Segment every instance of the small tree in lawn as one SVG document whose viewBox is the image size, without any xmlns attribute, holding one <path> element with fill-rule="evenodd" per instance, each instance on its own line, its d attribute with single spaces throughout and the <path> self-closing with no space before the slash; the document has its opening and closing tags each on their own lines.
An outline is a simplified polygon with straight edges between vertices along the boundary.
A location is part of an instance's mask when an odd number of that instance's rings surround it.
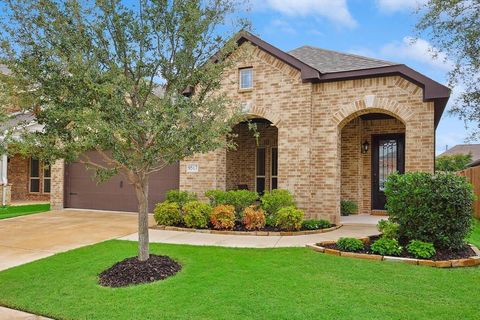
<svg viewBox="0 0 480 320">
<path fill-rule="evenodd" d="M 101 181 L 117 174 L 123 174 L 134 187 L 138 201 L 139 260 L 143 261 L 149 259 L 148 218 L 148 194 L 149 176 L 170 164 L 196 153 L 206 152 L 229 145 L 227 137 L 237 117 L 234 106 L 222 95 L 217 93 L 222 73 L 228 65 L 226 57 L 236 46 L 223 24 L 235 8 L 234 0 L 143 0 L 123 2 L 119 0 L 6 0 L 1 8 L 7 16 L 3 18 L 2 53 L 17 80 L 30 86 L 29 93 L 36 108 L 37 120 L 45 126 L 42 133 L 26 135 L 19 150 L 32 152 L 48 162 L 63 158 L 67 161 L 79 160 L 95 170 L 96 178 Z M 89 150 L 97 150 L 103 161 L 95 161 L 84 153 Z M 186 95 L 192 88 L 195 94 Z"/>
</svg>

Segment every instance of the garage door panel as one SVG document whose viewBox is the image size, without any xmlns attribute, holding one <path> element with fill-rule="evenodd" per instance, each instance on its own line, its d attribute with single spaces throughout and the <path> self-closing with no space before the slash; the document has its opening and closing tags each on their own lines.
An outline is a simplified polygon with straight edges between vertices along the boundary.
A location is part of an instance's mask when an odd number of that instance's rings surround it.
<svg viewBox="0 0 480 320">
<path fill-rule="evenodd" d="M 65 175 L 65 207 L 76 208 L 105 210 L 124 211 L 137 211 L 138 207 L 134 189 L 122 175 L 115 176 L 105 182 L 99 183 L 94 179 L 94 171 L 86 168 L 84 164 L 78 162 L 74 162 L 66 166 Z M 179 163 L 169 166 L 160 171 L 150 175 L 149 196 L 149 212 L 154 209 L 155 204 L 164 200 L 166 191 L 179 188 Z M 93 160 L 97 161 L 101 159 L 99 155 L 93 152 L 89 152 L 89 157 Z"/>
</svg>

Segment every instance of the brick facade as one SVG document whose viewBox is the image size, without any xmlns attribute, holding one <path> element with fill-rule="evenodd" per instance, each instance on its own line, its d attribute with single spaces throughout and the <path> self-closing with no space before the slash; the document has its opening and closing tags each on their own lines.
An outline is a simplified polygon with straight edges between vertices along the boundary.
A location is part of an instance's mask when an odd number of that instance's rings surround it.
<svg viewBox="0 0 480 320">
<path fill-rule="evenodd" d="M 338 223 L 340 198 L 349 196 L 359 202 L 362 211 L 369 212 L 370 203 L 369 176 L 369 154 L 361 156 L 359 143 L 372 134 L 392 130 L 404 130 L 406 136 L 405 149 L 405 171 L 423 171 L 432 172 L 434 167 L 434 102 L 423 102 L 422 88 L 398 76 L 387 76 L 374 78 L 316 83 L 303 82 L 299 71 L 257 47 L 246 42 L 236 51 L 243 53 L 231 55 L 235 65 L 226 71 L 222 83 L 222 90 L 234 101 L 239 101 L 250 116 L 264 118 L 272 122 L 278 130 L 278 187 L 293 192 L 299 207 L 306 211 L 306 217 L 327 219 Z M 180 163 L 180 189 L 193 191 L 202 196 L 205 191 L 211 189 L 225 189 L 232 186 L 235 179 L 228 175 L 231 151 L 218 150 L 210 153 L 196 155 Z M 238 70 L 245 67 L 253 67 L 253 90 L 238 91 Z M 365 113 L 384 113 L 397 118 L 389 123 L 375 122 L 381 120 L 362 121 L 357 118 Z M 193 173 L 186 173 L 187 163 L 197 163 L 200 171 Z M 342 163 L 342 153 L 353 155 L 353 164 Z M 243 166 L 243 170 L 252 169 L 249 159 Z M 235 172 L 235 178 L 243 175 Z"/>
</svg>

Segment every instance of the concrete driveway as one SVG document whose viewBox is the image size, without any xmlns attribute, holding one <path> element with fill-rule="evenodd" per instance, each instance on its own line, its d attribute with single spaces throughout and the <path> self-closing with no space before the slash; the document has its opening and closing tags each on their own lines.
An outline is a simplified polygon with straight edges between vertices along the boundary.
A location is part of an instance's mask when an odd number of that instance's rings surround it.
<svg viewBox="0 0 480 320">
<path fill-rule="evenodd" d="M 42 258 L 61 252 L 107 240 L 121 237 L 137 232 L 137 215 L 133 213 L 126 213 L 84 210 L 59 210 L 15 218 L 0 220 L 0 270 L 2 270 Z"/>
</svg>

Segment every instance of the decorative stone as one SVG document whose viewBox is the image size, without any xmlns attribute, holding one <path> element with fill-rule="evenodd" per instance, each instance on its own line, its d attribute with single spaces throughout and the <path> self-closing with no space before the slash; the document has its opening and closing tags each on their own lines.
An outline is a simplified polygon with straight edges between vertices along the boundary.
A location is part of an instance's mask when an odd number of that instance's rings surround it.
<svg viewBox="0 0 480 320">
<path fill-rule="evenodd" d="M 452 262 L 449 260 L 445 260 L 447 261 L 435 261 L 435 263 L 436 267 L 443 268 L 450 268 L 452 266 Z"/>
<path fill-rule="evenodd" d="M 409 264 L 416 265 L 418 264 L 418 260 L 416 259 L 400 257 L 386 256 L 384 256 L 384 260 L 386 261 L 395 262 L 400 262 Z"/>
<path fill-rule="evenodd" d="M 358 253 L 350 252 L 341 252 L 341 256 L 356 258 L 370 260 L 374 260 L 381 261 L 383 257 L 381 255 L 369 254 Z"/>
<path fill-rule="evenodd" d="M 324 247 L 318 246 L 314 244 L 307 244 L 306 246 L 309 248 L 313 249 L 314 251 L 324 253 L 325 249 Z"/>
<path fill-rule="evenodd" d="M 426 266 L 435 267 L 436 265 L 435 261 L 431 260 L 423 260 L 419 259 L 418 261 L 418 265 Z"/>
<path fill-rule="evenodd" d="M 325 248 L 324 252 L 327 254 L 339 256 L 341 255 L 341 252 L 338 250 L 333 249 Z"/>
<path fill-rule="evenodd" d="M 476 259 L 468 258 L 466 259 L 462 259 L 452 260 L 452 267 L 468 267 L 477 265 Z"/>
</svg>

